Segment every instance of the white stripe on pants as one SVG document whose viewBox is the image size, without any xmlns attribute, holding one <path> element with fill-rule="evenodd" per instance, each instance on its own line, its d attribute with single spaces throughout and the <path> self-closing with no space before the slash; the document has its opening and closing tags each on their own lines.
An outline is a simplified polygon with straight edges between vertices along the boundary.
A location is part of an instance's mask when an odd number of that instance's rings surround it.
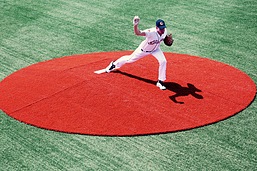
<svg viewBox="0 0 257 171">
<path fill-rule="evenodd" d="M 158 80 L 165 81 L 166 79 L 166 69 L 167 61 L 163 53 L 160 48 L 159 48 L 152 52 L 143 52 L 139 46 L 131 55 L 126 55 L 121 57 L 114 62 L 114 66 L 115 64 L 117 68 L 123 67 L 122 66 L 127 63 L 132 63 L 150 54 L 151 54 L 158 60 L 159 64 Z"/>
</svg>

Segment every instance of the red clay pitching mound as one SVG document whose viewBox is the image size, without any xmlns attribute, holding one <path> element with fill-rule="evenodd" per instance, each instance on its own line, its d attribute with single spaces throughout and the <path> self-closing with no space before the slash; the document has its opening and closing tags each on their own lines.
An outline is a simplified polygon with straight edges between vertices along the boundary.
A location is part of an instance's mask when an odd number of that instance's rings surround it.
<svg viewBox="0 0 257 171">
<path fill-rule="evenodd" d="M 123 55 L 132 53 L 129 50 L 120 52 L 108 52 L 69 56 L 35 64 L 20 70 L 5 78 L 0 84 L 0 108 L 10 116 L 22 122 L 38 127 L 57 131 L 92 135 L 125 136 L 165 133 L 190 129 L 214 123 L 232 116 L 246 108 L 254 99 L 256 92 L 255 84 L 249 76 L 237 69 L 225 64 L 205 58 L 172 53 L 165 53 L 168 62 L 167 73 L 168 78 L 166 82 L 167 90 L 163 91 L 155 86 L 157 76 L 158 66 L 156 59 L 151 56 L 146 57 L 132 64 L 125 65 L 117 71 L 98 75 L 93 72 L 107 66 L 109 62 Z"/>
</svg>

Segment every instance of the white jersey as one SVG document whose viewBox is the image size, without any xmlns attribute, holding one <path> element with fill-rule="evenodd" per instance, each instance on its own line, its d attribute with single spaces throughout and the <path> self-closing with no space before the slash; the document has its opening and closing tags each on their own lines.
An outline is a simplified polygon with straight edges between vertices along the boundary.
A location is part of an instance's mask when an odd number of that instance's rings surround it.
<svg viewBox="0 0 257 171">
<path fill-rule="evenodd" d="M 157 31 L 155 27 L 153 28 L 147 29 L 142 32 L 145 32 L 146 36 L 145 36 L 146 38 L 139 46 L 142 50 L 146 52 L 150 52 L 154 51 L 159 48 L 161 41 L 163 41 L 167 34 L 167 31 L 165 27 L 165 33 L 160 36 Z"/>
</svg>

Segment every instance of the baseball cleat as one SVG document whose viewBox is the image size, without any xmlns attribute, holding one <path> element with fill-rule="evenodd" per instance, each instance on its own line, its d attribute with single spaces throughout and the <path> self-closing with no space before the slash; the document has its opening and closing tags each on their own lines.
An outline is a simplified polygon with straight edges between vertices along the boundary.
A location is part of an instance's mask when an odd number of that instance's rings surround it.
<svg viewBox="0 0 257 171">
<path fill-rule="evenodd" d="M 112 61 L 105 70 L 107 73 L 108 73 L 115 69 L 116 66 L 114 65 L 114 61 Z"/>
<path fill-rule="evenodd" d="M 162 90 L 166 90 L 166 88 L 163 83 L 163 81 L 158 80 L 157 84 L 155 85 L 158 87 Z"/>
</svg>

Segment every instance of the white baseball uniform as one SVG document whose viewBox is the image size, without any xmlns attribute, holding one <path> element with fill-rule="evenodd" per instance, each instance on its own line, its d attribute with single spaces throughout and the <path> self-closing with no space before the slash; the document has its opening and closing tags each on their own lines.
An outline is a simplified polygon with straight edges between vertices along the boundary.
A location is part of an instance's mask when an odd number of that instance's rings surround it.
<svg viewBox="0 0 257 171">
<path fill-rule="evenodd" d="M 163 41 L 167 34 L 167 31 L 165 27 L 165 33 L 160 36 L 157 31 L 155 27 L 142 31 L 146 34 L 145 38 L 147 38 L 143 41 L 141 43 L 135 51 L 130 55 L 126 55 L 121 57 L 113 63 L 118 68 L 127 63 L 132 63 L 150 54 L 151 54 L 157 59 L 159 63 L 159 67 L 158 80 L 163 81 L 167 80 L 166 79 L 166 64 L 167 62 L 165 57 L 161 49 L 160 48 L 160 43 Z"/>
</svg>

